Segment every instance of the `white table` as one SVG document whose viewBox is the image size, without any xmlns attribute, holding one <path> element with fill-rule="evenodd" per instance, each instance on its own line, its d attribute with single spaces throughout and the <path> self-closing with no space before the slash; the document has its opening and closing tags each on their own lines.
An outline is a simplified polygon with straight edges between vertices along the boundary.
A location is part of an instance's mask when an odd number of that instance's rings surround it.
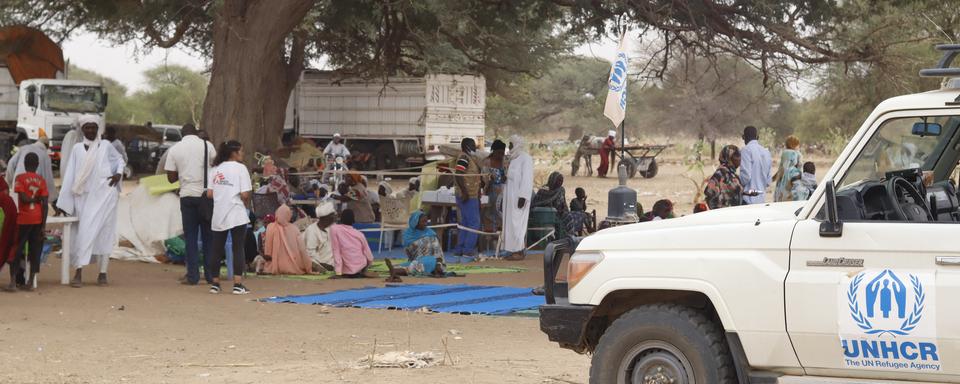
<svg viewBox="0 0 960 384">
<path fill-rule="evenodd" d="M 70 262 L 71 236 L 72 225 L 78 222 L 78 218 L 69 216 L 61 216 L 57 217 L 48 217 L 46 224 L 63 224 L 61 263 L 61 284 L 65 285 L 69 284 L 70 274 Z"/>
</svg>

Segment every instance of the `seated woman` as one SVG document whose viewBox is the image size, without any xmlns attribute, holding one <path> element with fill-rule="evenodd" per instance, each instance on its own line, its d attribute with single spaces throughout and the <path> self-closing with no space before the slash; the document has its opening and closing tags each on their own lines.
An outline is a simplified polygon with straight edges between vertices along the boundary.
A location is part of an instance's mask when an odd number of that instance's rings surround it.
<svg viewBox="0 0 960 384">
<path fill-rule="evenodd" d="M 261 269 L 265 274 L 284 275 L 300 275 L 312 273 L 311 261 L 297 226 L 291 223 L 292 211 L 287 205 L 281 205 L 275 212 L 275 221 L 267 226 L 264 238 L 264 262 Z"/>
<path fill-rule="evenodd" d="M 415 211 L 408 220 L 408 227 L 403 234 L 403 241 L 404 251 L 408 258 L 407 262 L 401 264 L 396 269 L 390 259 L 385 259 L 391 275 L 390 282 L 400 282 L 398 276 L 420 276 L 424 275 L 439 276 L 445 276 L 445 265 L 442 248 L 438 237 L 434 230 L 427 227 L 428 223 L 428 216 L 421 211 Z"/>
<path fill-rule="evenodd" d="M 348 208 L 341 213 L 340 223 L 330 226 L 329 232 L 332 249 L 334 269 L 337 275 L 331 278 L 348 278 L 377 277 L 379 276 L 366 270 L 373 262 L 372 252 L 363 233 L 353 228 L 354 221 L 354 212 Z"/>
<path fill-rule="evenodd" d="M 581 233 L 588 219 L 586 213 L 581 211 L 570 211 L 566 203 L 565 190 L 563 186 L 564 178 L 561 173 L 554 171 L 549 175 L 547 184 L 539 189 L 533 198 L 532 203 L 532 207 L 548 207 L 556 209 L 558 218 L 560 223 L 556 229 L 556 237 L 561 238 L 569 235 Z"/>
</svg>

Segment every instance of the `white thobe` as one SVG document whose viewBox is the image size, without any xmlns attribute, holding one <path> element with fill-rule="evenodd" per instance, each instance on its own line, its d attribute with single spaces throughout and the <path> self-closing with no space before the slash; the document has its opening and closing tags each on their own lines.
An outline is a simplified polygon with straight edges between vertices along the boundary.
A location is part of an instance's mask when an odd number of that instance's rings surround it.
<svg viewBox="0 0 960 384">
<path fill-rule="evenodd" d="M 740 178 L 744 191 L 756 191 L 760 194 L 756 196 L 744 196 L 743 201 L 747 204 L 760 204 L 765 202 L 765 192 L 772 180 L 771 176 L 772 160 L 769 150 L 761 146 L 757 140 L 751 140 L 741 151 L 741 165 L 739 170 Z"/>
<path fill-rule="evenodd" d="M 52 166 L 48 153 L 47 147 L 43 144 L 39 142 L 21 147 L 18 151 L 8 162 L 5 178 L 9 186 L 14 187 L 16 176 L 25 173 L 24 158 L 30 153 L 35 153 L 39 159 L 39 165 L 36 172 L 45 180 L 49 194 L 49 201 L 56 201 L 58 197 L 58 191 L 56 188 Z"/>
<path fill-rule="evenodd" d="M 533 186 L 533 160 L 529 154 L 523 153 L 510 161 L 506 174 L 506 181 L 503 200 L 504 220 L 503 232 L 504 244 L 504 250 L 508 252 L 519 252 L 525 250 L 525 237 L 527 229 Z M 526 202 L 523 208 L 518 208 L 519 198 L 525 198 Z"/>
<path fill-rule="evenodd" d="M 109 178 L 116 174 L 121 174 L 125 165 L 121 156 L 109 141 L 102 140 L 97 152 L 89 152 L 81 142 L 72 148 L 70 157 L 66 166 L 62 168 L 63 179 L 62 190 L 56 206 L 71 215 L 79 218 L 79 224 L 72 226 L 71 265 L 75 268 L 90 264 L 92 255 L 100 255 L 104 257 L 112 253 L 117 241 L 116 229 L 117 219 L 117 206 L 121 184 L 111 187 Z M 72 190 L 75 178 L 78 177 L 88 156 L 97 156 L 97 162 L 86 182 L 84 194 L 75 194 Z"/>
<path fill-rule="evenodd" d="M 314 265 L 325 264 L 330 265 L 334 264 L 332 251 L 328 229 L 322 230 L 314 223 L 307 227 L 301 236 L 305 244 L 307 252 L 311 259 Z"/>
</svg>

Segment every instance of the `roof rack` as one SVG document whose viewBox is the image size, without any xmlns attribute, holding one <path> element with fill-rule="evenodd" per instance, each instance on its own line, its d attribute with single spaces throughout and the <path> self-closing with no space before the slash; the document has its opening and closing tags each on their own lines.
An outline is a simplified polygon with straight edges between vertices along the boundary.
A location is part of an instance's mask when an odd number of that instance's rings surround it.
<svg viewBox="0 0 960 384">
<path fill-rule="evenodd" d="M 921 69 L 918 74 L 922 77 L 951 77 L 960 76 L 960 68 L 949 67 L 953 61 L 960 53 L 960 44 L 940 44 L 935 47 L 936 50 L 945 52 L 940 60 L 936 68 Z"/>
</svg>

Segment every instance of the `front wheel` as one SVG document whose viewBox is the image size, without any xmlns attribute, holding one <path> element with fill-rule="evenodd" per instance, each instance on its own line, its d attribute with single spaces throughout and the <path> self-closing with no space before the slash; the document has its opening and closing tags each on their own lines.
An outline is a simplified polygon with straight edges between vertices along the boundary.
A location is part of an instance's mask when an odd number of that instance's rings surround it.
<svg viewBox="0 0 960 384">
<path fill-rule="evenodd" d="M 656 176 L 658 172 L 658 165 L 654 158 L 650 163 L 646 171 L 639 171 L 641 175 L 645 178 L 652 178 Z"/>
<path fill-rule="evenodd" d="M 734 365 L 721 327 L 702 313 L 692 308 L 674 304 L 654 304 L 639 307 L 628 312 L 616 320 L 606 331 L 601 338 L 593 356 L 590 374 L 590 383 L 599 384 L 616 383 L 649 384 L 664 383 L 687 384 L 733 384 L 737 381 Z"/>
</svg>

